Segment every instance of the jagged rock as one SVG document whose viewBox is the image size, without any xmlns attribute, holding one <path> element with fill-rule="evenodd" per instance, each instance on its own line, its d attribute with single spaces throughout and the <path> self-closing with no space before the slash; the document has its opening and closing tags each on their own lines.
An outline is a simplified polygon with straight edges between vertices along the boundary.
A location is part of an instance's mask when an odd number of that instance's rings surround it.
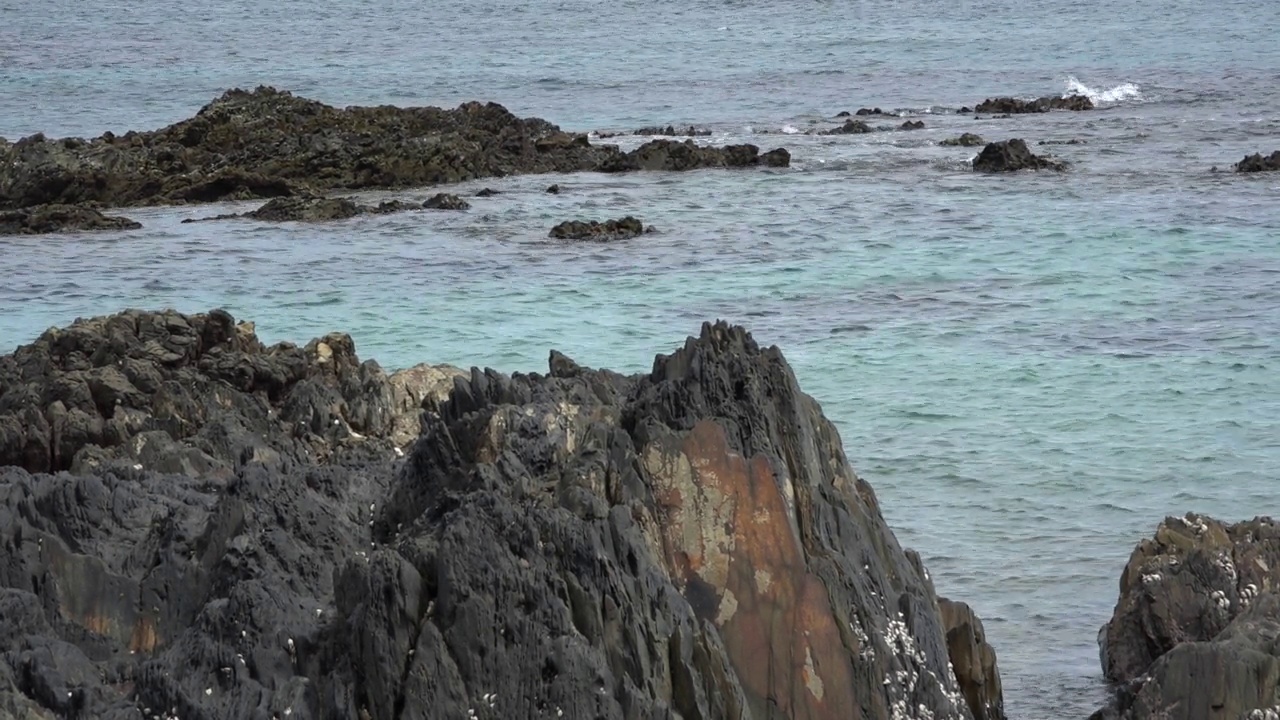
<svg viewBox="0 0 1280 720">
<path fill-rule="evenodd" d="M 982 622 L 967 604 L 940 597 L 938 601 L 946 634 L 948 653 L 961 691 L 975 720 L 1005 720 L 1002 686 L 994 648 L 987 642 Z"/>
<path fill-rule="evenodd" d="M 1093 717 L 1135 720 L 1160 716 L 1175 720 L 1198 718 L 1235 719 L 1273 707 L 1280 696 L 1280 539 L 1280 525 L 1266 517 L 1229 526 L 1209 517 L 1190 513 L 1182 518 L 1165 518 L 1151 538 L 1138 544 L 1120 579 L 1120 596 L 1112 618 L 1099 633 L 1100 656 L 1105 676 L 1117 683 L 1115 703 Z"/>
<path fill-rule="evenodd" d="M 408 447 L 420 434 L 420 411 L 425 410 L 435 410 L 446 400 L 454 385 L 455 378 L 466 378 L 468 373 L 459 368 L 447 365 L 420 364 L 413 367 L 392 373 L 388 379 L 392 395 L 393 422 L 390 437 L 394 445 L 399 448 Z"/>
<path fill-rule="evenodd" d="M 558 184 L 552 184 L 546 188 L 545 192 L 549 194 L 558 194 L 562 191 Z"/>
<path fill-rule="evenodd" d="M 470 102 L 450 110 L 437 108 L 355 107 L 339 109 L 266 86 L 251 91 L 231 90 L 206 105 L 194 117 L 155 131 L 107 134 L 92 140 L 73 138 L 50 140 L 39 134 L 0 146 L 0 210 L 47 204 L 97 203 L 118 206 L 282 197 L 335 190 L 382 189 L 452 183 L 511 174 L 588 171 L 625 164 L 623 153 L 615 145 L 591 145 L 586 135 L 566 133 L 542 119 L 519 119 L 498 104 Z"/>
<path fill-rule="evenodd" d="M 1246 157 L 1241 161 L 1235 165 L 1236 172 L 1251 172 L 1280 171 L 1280 149 L 1267 156 L 1263 156 L 1260 152 Z"/>
<path fill-rule="evenodd" d="M 1013 139 L 1004 141 L 988 143 L 981 152 L 973 161 L 973 170 L 983 172 L 1009 172 L 1027 169 L 1038 170 L 1042 169 L 1065 170 L 1065 164 L 1032 154 L 1022 139 Z"/>
<path fill-rule="evenodd" d="M 859 116 L 881 115 L 885 114 L 880 108 L 876 107 L 877 108 L 860 108 L 855 114 Z"/>
<path fill-rule="evenodd" d="M 343 220 L 366 214 L 387 214 L 422 209 L 422 205 L 396 200 L 382 201 L 376 206 L 360 204 L 351 198 L 341 197 L 331 198 L 327 197 L 298 195 L 274 198 L 255 210 L 244 213 L 218 215 L 209 217 L 184 219 L 182 223 L 189 223 L 233 219 L 249 219 L 271 222 L 326 222 Z"/>
<path fill-rule="evenodd" d="M 762 165 L 772 167 L 785 167 L 789 165 L 790 155 L 786 150 L 780 148 L 761 154 L 758 147 L 751 144 L 729 145 L 721 147 L 699 146 L 692 139 L 681 142 L 661 139 L 653 140 L 601 167 L 603 172 L 613 172 L 641 170 L 682 171 L 702 168 L 723 167 L 735 168 Z"/>
<path fill-rule="evenodd" d="M 971 147 L 984 145 L 985 141 L 979 136 L 973 133 L 964 133 L 956 138 L 950 138 L 940 141 L 938 145 L 945 146 L 956 146 Z"/>
<path fill-rule="evenodd" d="M 140 223 L 124 217 L 108 216 L 93 208 L 71 205 L 49 204 L 0 213 L 0 235 L 41 234 L 93 231 L 138 229 L 142 227 Z"/>
<path fill-rule="evenodd" d="M 454 210 L 465 210 L 470 208 L 470 204 L 456 195 L 443 193 L 439 193 L 426 200 L 422 207 L 429 209 Z"/>
<path fill-rule="evenodd" d="M 476 193 L 476 197 L 490 197 L 495 196 L 501 194 L 499 191 L 488 188 L 484 188 Z"/>
<path fill-rule="evenodd" d="M 907 120 L 898 128 L 901 130 L 916 130 L 925 128 L 925 123 L 921 120 L 913 121 Z"/>
<path fill-rule="evenodd" d="M 1089 97 L 1082 95 L 1071 95 L 1066 97 L 1054 96 L 1047 96 L 1031 100 L 1026 100 L 1009 97 L 990 98 L 977 105 L 974 111 L 978 113 L 995 114 L 1019 114 L 1048 112 L 1052 110 L 1058 110 L 1081 111 L 1094 109 L 1095 105 Z"/>
<path fill-rule="evenodd" d="M 870 133 L 874 130 L 865 122 L 858 120 L 849 119 L 842 125 L 836 128 L 824 131 L 820 134 L 827 135 L 854 134 Z"/>
<path fill-rule="evenodd" d="M 711 131 L 707 129 L 702 129 L 690 126 L 680 129 L 669 125 L 665 127 L 657 126 L 647 127 L 636 130 L 633 134 L 641 136 L 667 136 L 671 137 L 678 136 L 694 137 L 699 136 L 711 136 Z"/>
<path fill-rule="evenodd" d="M 626 239 L 655 231 L 652 227 L 647 227 L 637 218 L 629 216 L 620 219 L 607 221 L 603 223 L 595 221 L 565 221 L 553 227 L 549 234 L 550 238 L 563 239 L 605 241 Z"/>
<path fill-rule="evenodd" d="M 38 704 L 53 714 L 120 720 L 164 712 L 192 718 L 605 718 L 826 718 L 971 717 L 949 668 L 946 630 L 937 598 L 917 555 L 901 548 L 882 518 L 874 491 L 848 467 L 835 429 L 805 394 L 777 348 L 761 349 L 742 328 L 708 324 L 680 350 L 655 360 L 652 372 L 630 377 L 585 368 L 553 352 L 548 375 L 479 371 L 455 377 L 448 401 L 422 403 L 422 433 L 403 462 L 368 442 L 341 444 L 320 463 L 298 454 L 294 463 L 268 462 L 257 451 L 233 473 L 161 475 L 127 465 L 56 477 L 0 468 L 0 691 L 10 676 L 16 703 Z M 346 388 L 373 394 L 364 407 L 383 406 L 385 389 L 334 335 L 304 351 L 279 345 L 276 357 L 227 317 L 123 314 L 58 331 L 0 361 L 0 405 L 39 408 L 48 395 L 125 408 L 180 389 L 206 410 L 248 404 L 250 396 L 285 415 L 299 390 L 337 402 Z M 97 383 L 54 382 L 96 368 Z M 0 434 L 0 453 L 11 458 L 12 437 Z"/>
</svg>

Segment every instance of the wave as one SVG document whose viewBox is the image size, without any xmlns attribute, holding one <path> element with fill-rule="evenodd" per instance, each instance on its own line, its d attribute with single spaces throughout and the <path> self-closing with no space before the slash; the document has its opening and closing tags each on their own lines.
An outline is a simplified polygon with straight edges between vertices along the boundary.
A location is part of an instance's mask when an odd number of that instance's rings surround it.
<svg viewBox="0 0 1280 720">
<path fill-rule="evenodd" d="M 1073 76 L 1068 76 L 1065 81 L 1066 89 L 1063 96 L 1068 97 L 1075 95 L 1085 95 L 1096 104 L 1102 104 L 1117 103 L 1128 100 L 1142 100 L 1142 94 L 1138 84 L 1126 82 L 1106 90 L 1100 90 L 1087 86 Z"/>
</svg>

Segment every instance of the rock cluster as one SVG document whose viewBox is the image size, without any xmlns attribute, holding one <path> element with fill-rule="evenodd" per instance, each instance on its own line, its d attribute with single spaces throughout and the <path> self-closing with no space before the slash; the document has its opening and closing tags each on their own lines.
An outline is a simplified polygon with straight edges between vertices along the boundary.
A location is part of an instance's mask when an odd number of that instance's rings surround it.
<svg viewBox="0 0 1280 720">
<path fill-rule="evenodd" d="M 1280 171 L 1280 150 L 1272 152 L 1270 156 L 1265 156 L 1260 153 L 1256 153 L 1248 156 L 1235 165 L 1235 170 L 1242 173 L 1253 172 Z"/>
<path fill-rule="evenodd" d="M 1027 169 L 1036 170 L 1044 169 L 1065 170 L 1063 163 L 1033 154 L 1022 139 L 1010 139 L 1010 140 L 988 143 L 981 152 L 973 161 L 973 170 L 990 173 L 999 172 L 1010 172 Z"/>
<path fill-rule="evenodd" d="M 873 132 L 871 126 L 865 122 L 860 120 L 848 119 L 841 126 L 828 130 L 822 132 L 823 135 L 860 134 Z"/>
<path fill-rule="evenodd" d="M 938 143 L 942 146 L 955 146 L 972 147 L 985 145 L 985 141 L 978 135 L 973 133 L 964 133 L 958 137 L 944 139 Z"/>
<path fill-rule="evenodd" d="M 1280 525 L 1267 517 L 1228 525 L 1200 514 L 1163 520 L 1152 537 L 1137 545 L 1120 578 L 1120 596 L 1111 620 L 1101 629 L 1098 639 L 1104 675 L 1116 684 L 1115 704 L 1094 714 L 1095 720 L 1136 720 L 1159 717 L 1168 720 L 1233 720 L 1264 715 L 1280 702 Z"/>
<path fill-rule="evenodd" d="M 651 226 L 647 227 L 638 219 L 631 215 L 620 219 L 606 221 L 602 223 L 597 221 L 565 221 L 554 226 L 548 236 L 555 239 L 603 241 L 627 239 L 655 231 Z"/>
<path fill-rule="evenodd" d="M 761 154 L 758 146 L 751 144 L 740 144 L 717 147 L 697 145 L 693 140 L 677 141 L 657 138 L 628 153 L 616 155 L 601 164 L 597 169 L 603 172 L 619 172 L 643 170 L 658 171 L 684 171 L 703 168 L 737 168 L 757 166 L 776 167 L 787 167 L 790 163 L 790 153 L 781 147 Z"/>
<path fill-rule="evenodd" d="M 837 434 L 775 348 L 760 348 L 741 328 L 708 324 L 679 351 L 657 357 L 651 372 L 630 377 L 588 369 L 553 351 L 547 375 L 425 369 L 390 380 L 373 363 L 359 362 L 346 336 L 267 348 L 227 314 L 127 313 L 54 330 L 0 361 L 0 459 L 0 556 L 0 709 L 20 717 L 349 718 L 807 718 L 970 718 L 975 701 L 999 709 L 979 624 L 937 597 L 917 555 L 900 547 L 883 520 L 873 490 L 848 467 Z M 394 454 L 397 418 L 416 414 L 417 439 L 403 460 Z M 429 398 L 444 383 L 452 389 L 443 403 Z"/>
<path fill-rule="evenodd" d="M 1046 96 L 1031 100 L 1026 100 L 1010 97 L 1001 97 L 988 99 L 977 105 L 974 111 L 978 113 L 991 114 L 1020 114 L 1049 112 L 1055 110 L 1084 111 L 1094 109 L 1095 105 L 1089 97 L 1082 95 L 1070 95 L 1065 97 L 1057 96 Z"/>
<path fill-rule="evenodd" d="M 670 125 L 664 127 L 658 126 L 641 128 L 636 130 L 633 134 L 641 136 L 667 136 L 671 137 L 678 136 L 692 137 L 701 136 L 710 136 L 712 132 L 708 129 L 698 128 L 694 126 L 688 126 L 684 128 L 677 128 Z"/>
<path fill-rule="evenodd" d="M 184 223 L 242 218 L 270 222 L 327 222 L 347 219 L 361 215 L 393 213 L 424 209 L 463 210 L 470 208 L 469 203 L 453 194 L 438 193 L 422 203 L 393 200 L 384 201 L 375 206 L 358 203 L 352 198 L 309 195 L 275 198 L 255 210 L 244 213 L 226 214 L 203 218 L 185 219 Z"/>
<path fill-rule="evenodd" d="M 70 232 L 137 229 L 142 225 L 126 217 L 109 216 L 92 207 L 60 204 L 47 204 L 0 212 L 0 235 L 42 234 L 58 232 Z"/>
</svg>

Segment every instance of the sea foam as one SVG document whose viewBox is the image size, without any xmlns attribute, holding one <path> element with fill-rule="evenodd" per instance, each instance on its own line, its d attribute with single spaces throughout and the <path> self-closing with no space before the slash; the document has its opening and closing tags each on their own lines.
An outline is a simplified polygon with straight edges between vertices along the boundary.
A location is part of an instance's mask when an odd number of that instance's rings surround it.
<svg viewBox="0 0 1280 720">
<path fill-rule="evenodd" d="M 1141 90 L 1137 84 L 1127 82 L 1105 90 L 1099 90 L 1085 85 L 1073 76 L 1068 76 L 1065 82 L 1067 86 L 1063 96 L 1083 95 L 1088 97 L 1096 104 L 1104 104 L 1117 103 L 1128 100 L 1142 100 Z"/>
</svg>

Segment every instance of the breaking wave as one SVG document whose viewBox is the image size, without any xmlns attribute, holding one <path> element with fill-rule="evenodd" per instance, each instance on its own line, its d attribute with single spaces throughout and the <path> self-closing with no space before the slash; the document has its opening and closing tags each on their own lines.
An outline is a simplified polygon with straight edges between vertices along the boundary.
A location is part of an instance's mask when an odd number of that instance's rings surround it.
<svg viewBox="0 0 1280 720">
<path fill-rule="evenodd" d="M 1124 83 L 1106 90 L 1099 90 L 1085 85 L 1073 76 L 1068 76 L 1066 80 L 1066 90 L 1063 96 L 1082 95 L 1089 97 L 1096 104 L 1105 104 L 1116 103 L 1128 100 L 1139 100 L 1143 98 L 1139 86 L 1133 83 Z"/>
</svg>

